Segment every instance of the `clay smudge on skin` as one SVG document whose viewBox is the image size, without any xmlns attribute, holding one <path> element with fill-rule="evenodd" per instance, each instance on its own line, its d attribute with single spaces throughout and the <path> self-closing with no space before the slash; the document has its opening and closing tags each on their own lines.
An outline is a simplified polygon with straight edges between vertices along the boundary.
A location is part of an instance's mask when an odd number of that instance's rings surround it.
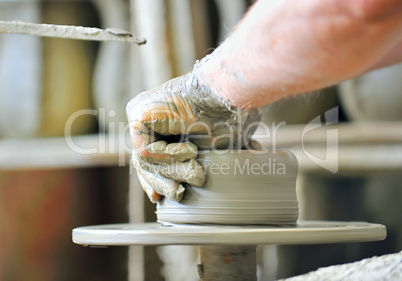
<svg viewBox="0 0 402 281">
<path fill-rule="evenodd" d="M 160 199 L 160 195 L 156 194 L 158 198 L 154 198 L 155 192 L 151 185 L 143 178 L 142 174 L 141 174 L 138 169 L 137 175 L 141 185 L 143 189 L 147 195 L 149 199 L 152 203 L 157 203 Z"/>
<path fill-rule="evenodd" d="M 150 172 L 140 168 L 140 172 L 146 182 L 159 194 L 164 196 L 173 201 L 178 202 L 183 198 L 185 190 L 183 186 L 176 181 L 164 177 L 159 174 Z"/>
<path fill-rule="evenodd" d="M 171 165 L 156 165 L 150 164 L 146 162 L 141 162 L 141 168 L 154 173 L 158 173 L 163 176 L 180 182 L 185 182 L 194 186 L 202 186 L 206 179 L 206 175 L 201 165 L 197 163 L 193 158 L 190 161 L 175 163 Z"/>
<path fill-rule="evenodd" d="M 184 129 L 190 125 L 189 123 L 185 123 L 185 122 L 181 120 L 169 119 L 165 119 L 161 120 L 144 121 L 143 124 L 146 128 L 158 133 L 158 134 L 165 135 L 176 135 L 181 134 Z"/>
<path fill-rule="evenodd" d="M 157 141 L 148 145 L 146 148 L 150 153 L 164 153 L 168 144 L 167 143 L 166 141 Z"/>
<path fill-rule="evenodd" d="M 163 141 L 158 141 L 150 144 L 146 146 L 146 150 L 152 154 L 159 155 L 165 155 L 171 157 L 166 157 L 162 159 L 158 159 L 150 157 L 147 160 L 151 163 L 167 164 L 172 162 L 182 162 L 188 160 L 193 159 L 197 157 L 198 150 L 197 146 L 189 142 L 181 143 L 173 143 L 169 144 L 165 141 L 161 140 Z"/>
</svg>

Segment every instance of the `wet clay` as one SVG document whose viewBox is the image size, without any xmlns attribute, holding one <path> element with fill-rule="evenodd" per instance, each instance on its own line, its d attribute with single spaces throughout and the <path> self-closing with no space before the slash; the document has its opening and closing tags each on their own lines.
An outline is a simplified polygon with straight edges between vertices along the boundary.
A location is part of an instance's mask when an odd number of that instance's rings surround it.
<svg viewBox="0 0 402 281">
<path fill-rule="evenodd" d="M 151 172 L 158 173 L 163 176 L 181 182 L 185 182 L 191 185 L 196 186 L 201 186 L 205 183 L 206 176 L 202 166 L 193 159 L 185 162 L 178 162 L 171 165 L 158 165 L 150 164 L 146 162 L 141 162 L 141 167 L 146 170 Z"/>
<path fill-rule="evenodd" d="M 169 179 L 164 177 L 159 174 L 150 172 L 140 168 L 140 172 L 143 178 L 148 184 L 150 186 L 159 194 L 164 196 L 172 201 L 180 201 L 183 197 L 185 191 L 184 187 L 175 180 Z"/>
<path fill-rule="evenodd" d="M 181 143 L 172 143 L 168 144 L 167 142 L 162 140 L 150 144 L 145 148 L 152 154 L 162 154 L 169 155 L 169 161 L 185 161 L 191 159 L 197 158 L 197 153 L 198 151 L 197 146 L 189 142 Z M 155 159 L 150 158 L 149 161 L 155 160 L 156 163 L 160 163 Z"/>
<path fill-rule="evenodd" d="M 174 202 L 165 197 L 157 205 L 157 214 L 158 222 L 165 224 L 220 224 L 243 225 L 294 225 L 298 217 L 298 207 L 296 195 L 296 180 L 298 169 L 298 162 L 292 153 L 284 151 L 271 152 L 267 151 L 230 150 L 218 151 L 201 152 L 197 160 L 206 172 L 207 178 L 205 184 L 201 187 L 185 184 L 186 190 L 184 198 L 179 202 Z"/>
<path fill-rule="evenodd" d="M 196 75 L 201 63 L 197 61 L 191 74 L 185 82 L 186 84 L 185 91 L 182 92 L 183 97 L 193 104 L 197 113 L 194 123 L 209 124 L 209 133 L 212 139 L 206 138 L 190 138 L 199 148 L 207 149 L 216 148 L 243 148 L 248 140 L 244 133 L 250 136 L 255 132 L 255 127 L 249 127 L 249 125 L 260 120 L 262 111 L 258 108 L 241 108 L 232 106 L 230 101 L 226 100 L 212 92 L 209 86 L 200 83 Z M 223 138 L 220 136 L 227 136 L 229 137 Z"/>
</svg>

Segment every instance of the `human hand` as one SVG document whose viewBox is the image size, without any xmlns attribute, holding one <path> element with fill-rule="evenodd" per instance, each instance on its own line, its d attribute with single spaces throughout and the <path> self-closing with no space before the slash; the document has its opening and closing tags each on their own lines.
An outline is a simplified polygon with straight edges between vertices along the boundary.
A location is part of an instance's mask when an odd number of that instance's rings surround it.
<svg viewBox="0 0 402 281">
<path fill-rule="evenodd" d="M 198 149 L 210 149 L 239 148 L 247 146 L 250 137 L 254 131 L 261 114 L 259 109 L 243 109 L 234 107 L 227 101 L 215 95 L 208 86 L 200 83 L 194 71 L 186 75 L 173 79 L 158 87 L 146 92 L 141 93 L 130 101 L 127 106 L 127 111 L 133 148 L 133 163 L 137 171 L 140 182 L 151 201 L 155 204 L 163 195 L 174 201 L 181 201 L 185 190 L 181 183 L 188 183 L 195 186 L 202 186 L 205 180 L 205 173 L 202 167 L 194 160 L 197 156 Z"/>
</svg>

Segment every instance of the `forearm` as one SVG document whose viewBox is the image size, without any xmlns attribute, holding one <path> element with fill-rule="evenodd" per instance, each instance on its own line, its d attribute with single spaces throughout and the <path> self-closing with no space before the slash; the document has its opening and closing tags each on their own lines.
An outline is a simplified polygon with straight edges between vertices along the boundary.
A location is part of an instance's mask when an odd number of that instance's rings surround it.
<svg viewBox="0 0 402 281">
<path fill-rule="evenodd" d="M 288 0 L 280 1 L 259 0 L 250 10 L 231 36 L 207 58 L 202 61 L 197 70 L 201 82 L 210 86 L 215 93 L 237 106 L 248 107 L 256 107 L 271 103 L 283 97 L 326 87 L 355 76 L 372 68 L 384 55 L 395 47 L 402 37 L 402 6 L 401 1 L 382 0 L 362 1 L 353 0 L 309 1 Z M 381 9 L 375 5 L 381 4 Z"/>
</svg>

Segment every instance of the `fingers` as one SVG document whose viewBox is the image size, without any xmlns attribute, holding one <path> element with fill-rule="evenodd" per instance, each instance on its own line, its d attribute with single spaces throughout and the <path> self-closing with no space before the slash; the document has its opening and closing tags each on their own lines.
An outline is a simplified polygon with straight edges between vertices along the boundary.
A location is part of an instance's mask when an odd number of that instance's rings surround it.
<svg viewBox="0 0 402 281">
<path fill-rule="evenodd" d="M 243 142 L 239 138 L 241 136 L 237 125 L 232 125 L 222 122 L 218 123 L 220 124 L 216 124 L 212 131 L 207 135 L 189 135 L 188 138 L 192 142 L 200 149 L 223 149 L 241 147 Z"/>
<path fill-rule="evenodd" d="M 152 203 L 156 203 L 161 200 L 161 195 L 158 194 L 152 187 L 144 178 L 137 168 L 137 175 L 140 183 L 143 189 Z"/>
<path fill-rule="evenodd" d="M 263 147 L 261 143 L 255 140 L 250 140 L 250 148 L 254 150 L 263 150 Z"/>
<path fill-rule="evenodd" d="M 185 191 L 184 187 L 176 181 L 171 179 L 166 178 L 159 174 L 151 172 L 141 168 L 137 169 L 141 175 L 144 182 L 146 182 L 144 190 L 148 193 L 152 194 L 149 189 L 149 186 L 160 195 L 167 197 L 170 200 L 178 202 L 182 199 Z M 152 196 L 151 201 L 156 198 Z"/>
<path fill-rule="evenodd" d="M 165 141 L 157 141 L 146 146 L 145 150 L 146 149 L 149 153 L 146 158 L 141 157 L 142 160 L 145 160 L 151 163 L 162 164 L 171 164 L 175 162 L 181 162 L 192 159 L 196 158 L 198 150 L 197 146 L 189 142 L 181 143 L 173 143 L 169 144 Z"/>
<path fill-rule="evenodd" d="M 245 120 L 242 122 L 238 122 L 234 119 L 228 122 L 226 121 L 222 121 L 214 123 L 206 135 L 189 135 L 188 139 L 201 149 L 230 149 L 246 147 L 249 142 L 249 140 L 255 131 L 261 118 L 261 109 L 252 109 L 250 110 L 240 112 L 242 116 L 237 120 Z"/>
<path fill-rule="evenodd" d="M 158 137 L 154 134 L 150 134 L 139 132 L 137 131 L 131 135 L 133 146 L 136 150 L 136 151 L 141 152 L 145 150 L 146 146 L 147 146 L 151 143 L 157 141 Z"/>
<path fill-rule="evenodd" d="M 131 122 L 139 122 L 143 127 L 136 126 L 138 130 L 146 129 L 151 130 L 162 135 L 172 135 L 183 134 L 186 129 L 195 121 L 195 112 L 190 103 L 184 99 L 180 92 L 180 88 L 175 91 L 171 91 L 164 84 L 162 86 L 147 92 L 144 92 L 138 95 L 128 103 L 126 110 L 128 119 Z M 179 80 L 171 80 L 169 84 Z"/>
<path fill-rule="evenodd" d="M 129 102 L 127 106 L 127 114 L 129 121 L 130 133 L 135 153 L 140 159 L 154 163 L 170 163 L 178 161 L 185 161 L 196 157 L 196 153 L 195 146 L 179 144 L 171 145 L 165 145 L 162 149 L 156 145 L 152 145 L 147 148 L 147 146 L 156 141 L 162 136 L 185 134 L 188 128 L 194 129 L 192 125 L 195 117 L 194 112 L 189 103 L 185 101 L 178 91 L 171 92 L 174 88 L 180 84 L 178 79 L 176 82 L 169 82 L 157 89 L 142 93 Z"/>
<path fill-rule="evenodd" d="M 185 182 L 195 186 L 201 186 L 205 181 L 205 173 L 202 167 L 193 159 L 197 157 L 197 147 L 191 143 L 176 143 L 168 144 L 164 141 L 157 141 L 146 146 L 145 150 L 148 154 L 142 153 L 140 157 L 134 157 L 133 162 L 138 171 L 140 183 L 150 199 L 154 204 L 160 200 L 160 194 L 173 201 L 180 201 L 184 194 L 185 188 L 178 182 Z M 166 163 L 174 163 L 167 166 Z M 162 163 L 166 165 L 158 165 Z M 150 163 L 159 163 L 153 164 Z"/>
<path fill-rule="evenodd" d="M 181 182 L 186 182 L 194 186 L 202 186 L 206 179 L 205 173 L 201 165 L 197 163 L 194 159 L 184 162 L 175 163 L 171 165 L 156 165 L 141 161 L 139 163 L 137 159 L 132 161 L 137 169 L 138 178 L 144 190 L 153 204 L 160 200 L 162 195 L 173 201 L 180 201 L 184 194 L 184 187 L 178 183 Z"/>
<path fill-rule="evenodd" d="M 185 162 L 181 162 L 175 163 L 171 165 L 160 165 L 150 164 L 145 162 L 141 162 L 140 166 L 145 170 L 155 173 L 158 173 L 163 176 L 174 180 L 180 182 L 185 182 L 191 185 L 196 186 L 202 186 L 206 179 L 205 173 L 201 165 L 197 163 L 194 159 Z"/>
</svg>

